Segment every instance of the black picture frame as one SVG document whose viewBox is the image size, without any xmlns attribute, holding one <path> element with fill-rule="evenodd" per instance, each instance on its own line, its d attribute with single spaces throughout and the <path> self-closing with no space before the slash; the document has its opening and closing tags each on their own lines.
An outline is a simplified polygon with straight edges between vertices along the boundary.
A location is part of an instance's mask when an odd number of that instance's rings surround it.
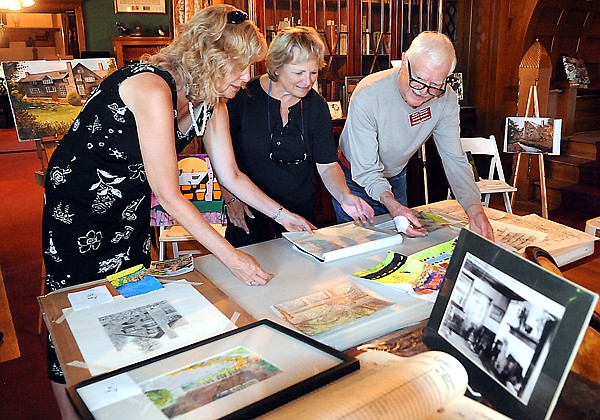
<svg viewBox="0 0 600 420">
<path fill-rule="evenodd" d="M 156 378 L 169 377 L 171 382 L 174 375 L 198 369 L 198 383 L 205 378 L 216 376 L 212 372 L 208 375 L 196 366 L 225 353 L 223 349 L 244 347 L 257 355 L 268 365 L 269 375 L 259 380 L 245 380 L 253 383 L 243 387 L 222 388 L 223 377 L 219 378 L 218 387 L 219 393 L 210 394 L 217 397 L 186 412 L 195 416 L 194 410 L 201 409 L 206 411 L 198 412 L 198 418 L 215 417 L 231 419 L 254 418 L 309 392 L 359 369 L 359 360 L 272 321 L 264 319 L 243 327 L 150 359 L 83 381 L 68 389 L 69 396 L 82 417 L 87 419 L 112 418 L 118 413 L 118 417 L 132 419 L 148 417 L 150 413 L 165 414 L 160 408 L 150 400 L 150 395 L 141 391 L 145 381 L 136 382 L 141 378 L 151 376 L 149 382 L 155 382 Z M 264 358 L 263 350 L 271 357 L 285 359 L 287 370 L 283 369 L 277 374 L 272 373 L 282 365 Z M 204 393 L 208 387 L 203 381 L 197 395 Z M 140 393 L 131 393 L 131 384 L 139 387 Z M 188 392 L 183 397 L 188 404 Z M 113 390 L 117 390 L 114 395 L 109 395 Z"/>
<path fill-rule="evenodd" d="M 598 299 L 597 295 L 525 259 L 464 228 L 460 234 L 442 289 L 437 299 L 423 337 L 424 343 L 430 348 L 447 352 L 455 356 L 468 370 L 470 387 L 480 393 L 499 411 L 512 418 L 549 418 L 555 406 Z M 492 319 L 500 315 L 499 311 L 504 311 L 499 322 Z M 495 306 L 499 307 L 493 316 Z"/>
</svg>

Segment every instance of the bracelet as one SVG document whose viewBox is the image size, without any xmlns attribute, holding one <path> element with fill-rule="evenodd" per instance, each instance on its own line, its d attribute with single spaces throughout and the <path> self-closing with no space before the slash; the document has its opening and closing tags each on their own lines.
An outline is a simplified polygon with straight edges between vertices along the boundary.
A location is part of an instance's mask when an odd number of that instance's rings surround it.
<svg viewBox="0 0 600 420">
<path fill-rule="evenodd" d="M 277 211 L 273 217 L 271 218 L 274 220 L 276 220 L 281 214 L 283 210 L 283 206 L 281 206 Z"/>
<path fill-rule="evenodd" d="M 224 204 L 227 205 L 232 203 L 236 201 L 238 199 L 235 196 L 233 197 Z"/>
</svg>

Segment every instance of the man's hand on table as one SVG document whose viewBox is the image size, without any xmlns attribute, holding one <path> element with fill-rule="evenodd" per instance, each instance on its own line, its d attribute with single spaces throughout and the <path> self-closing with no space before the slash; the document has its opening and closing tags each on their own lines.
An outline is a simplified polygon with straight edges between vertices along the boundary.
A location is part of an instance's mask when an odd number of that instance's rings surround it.
<svg viewBox="0 0 600 420">
<path fill-rule="evenodd" d="M 418 218 L 411 209 L 398 202 L 390 192 L 384 192 L 380 197 L 380 202 L 386 206 L 390 213 L 391 217 L 402 216 L 407 218 L 410 224 L 406 230 L 406 234 L 410 237 L 419 237 L 426 236 L 428 233 L 422 226 Z"/>
</svg>

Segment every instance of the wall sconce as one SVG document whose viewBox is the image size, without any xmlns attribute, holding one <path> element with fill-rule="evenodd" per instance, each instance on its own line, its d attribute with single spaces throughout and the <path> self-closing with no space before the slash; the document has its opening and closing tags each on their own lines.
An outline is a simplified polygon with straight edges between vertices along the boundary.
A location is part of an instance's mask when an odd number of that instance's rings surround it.
<svg viewBox="0 0 600 420">
<path fill-rule="evenodd" d="M 13 11 L 32 6 L 35 4 L 35 0 L 0 0 L 0 10 L 11 10 Z"/>
<path fill-rule="evenodd" d="M 35 0 L 0 0 L 0 11 L 4 11 L 8 10 L 13 11 L 17 11 L 27 7 L 31 7 L 35 4 Z M 2 19 L 2 15 L 0 13 L 0 48 L 10 48 L 10 42 L 8 36 L 5 31 L 5 25 Z"/>
</svg>

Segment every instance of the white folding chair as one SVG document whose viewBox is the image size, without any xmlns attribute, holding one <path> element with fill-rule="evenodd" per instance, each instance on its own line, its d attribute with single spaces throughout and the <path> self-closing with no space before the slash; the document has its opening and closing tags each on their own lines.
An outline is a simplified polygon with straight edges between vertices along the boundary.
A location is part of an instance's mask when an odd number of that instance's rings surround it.
<svg viewBox="0 0 600 420">
<path fill-rule="evenodd" d="M 510 185 L 506 182 L 495 137 L 492 135 L 488 138 L 483 137 L 465 138 L 460 138 L 462 147 L 465 152 L 469 151 L 473 156 L 478 155 L 488 155 L 491 159 L 487 178 L 481 178 L 476 183 L 483 197 L 482 204 L 489 207 L 489 203 L 491 194 L 502 194 L 506 211 L 508 213 L 512 213 L 512 209 L 509 194 L 517 191 L 517 188 Z M 452 193 L 449 187 L 448 192 L 448 199 L 452 199 Z"/>
</svg>

